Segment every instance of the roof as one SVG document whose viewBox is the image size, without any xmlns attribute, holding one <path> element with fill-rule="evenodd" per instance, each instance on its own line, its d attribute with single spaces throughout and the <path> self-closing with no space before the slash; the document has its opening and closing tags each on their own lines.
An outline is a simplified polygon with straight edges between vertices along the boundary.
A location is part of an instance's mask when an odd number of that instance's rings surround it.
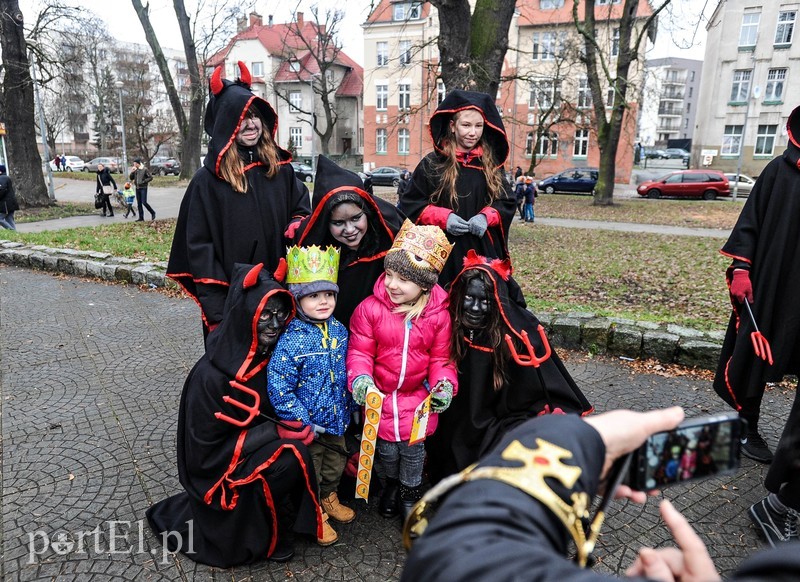
<svg viewBox="0 0 800 582">
<path fill-rule="evenodd" d="M 398 0 L 381 0 L 367 18 L 367 24 L 383 23 L 394 22 L 392 6 L 398 2 Z M 420 18 L 409 22 L 415 22 L 424 21 L 430 14 L 432 5 L 428 2 L 421 2 L 421 9 Z M 411 0 L 406 0 L 406 2 L 411 3 Z"/>
<path fill-rule="evenodd" d="M 519 13 L 519 26 L 542 26 L 571 23 L 573 19 L 572 14 L 573 2 L 565 0 L 561 7 L 553 9 L 539 9 L 539 3 L 530 0 L 517 2 Z M 607 19 L 620 21 L 625 4 L 621 2 L 617 4 L 595 5 L 595 17 L 598 24 Z M 653 10 L 648 0 L 639 0 L 637 12 L 637 18 L 646 18 L 653 14 Z M 578 15 L 580 19 L 584 19 L 585 9 L 585 4 L 581 2 L 578 6 Z"/>
</svg>

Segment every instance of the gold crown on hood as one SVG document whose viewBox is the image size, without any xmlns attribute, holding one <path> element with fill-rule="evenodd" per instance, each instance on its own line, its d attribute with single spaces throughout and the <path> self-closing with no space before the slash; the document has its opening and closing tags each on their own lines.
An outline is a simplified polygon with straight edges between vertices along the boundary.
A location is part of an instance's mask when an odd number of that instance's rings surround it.
<svg viewBox="0 0 800 582">
<path fill-rule="evenodd" d="M 441 228 L 433 225 L 414 225 L 411 221 L 406 220 L 397 234 L 391 247 L 387 254 L 402 250 L 407 251 L 420 267 L 419 263 L 425 263 L 427 268 L 437 273 L 441 272 L 454 246 L 448 240 Z"/>
</svg>

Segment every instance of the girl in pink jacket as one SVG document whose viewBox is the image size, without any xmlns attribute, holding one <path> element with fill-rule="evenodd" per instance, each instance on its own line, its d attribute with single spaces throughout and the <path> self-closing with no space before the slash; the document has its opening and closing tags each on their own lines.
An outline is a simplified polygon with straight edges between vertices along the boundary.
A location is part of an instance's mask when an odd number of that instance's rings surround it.
<svg viewBox="0 0 800 582">
<path fill-rule="evenodd" d="M 438 414 L 448 407 L 457 389 L 457 372 L 449 354 L 451 326 L 447 305 L 447 293 L 435 283 L 453 247 L 438 226 L 416 226 L 406 220 L 385 258 L 385 272 L 376 282 L 372 295 L 358 305 L 350 321 L 350 341 L 347 358 L 348 383 L 356 403 L 363 406 L 368 389 L 376 387 L 384 395 L 377 435 L 376 450 L 384 475 L 385 483 L 378 510 L 385 517 L 393 517 L 402 511 L 403 520 L 421 496 L 422 471 L 425 454 L 423 441 L 409 444 L 415 412 L 430 394 L 431 413 L 427 421 L 426 436 L 434 433 Z"/>
</svg>

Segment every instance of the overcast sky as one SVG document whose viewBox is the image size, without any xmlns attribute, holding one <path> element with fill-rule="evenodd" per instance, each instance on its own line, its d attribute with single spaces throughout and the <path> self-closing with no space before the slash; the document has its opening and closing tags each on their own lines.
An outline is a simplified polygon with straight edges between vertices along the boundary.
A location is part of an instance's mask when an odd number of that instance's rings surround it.
<svg viewBox="0 0 800 582">
<path fill-rule="evenodd" d="M 698 16 L 705 5 L 705 18 L 709 17 L 716 4 L 716 0 L 673 0 L 670 13 L 662 15 L 659 27 L 656 46 L 647 54 L 648 59 L 672 56 L 695 59 L 704 59 L 705 19 L 698 26 Z M 256 10 L 266 21 L 269 14 L 273 14 L 275 23 L 290 21 L 295 10 L 303 10 L 310 19 L 310 6 L 317 4 L 322 12 L 329 7 L 345 9 L 345 18 L 342 23 L 340 36 L 347 54 L 363 66 L 363 31 L 360 26 L 367 18 L 370 4 L 369 0 L 358 0 L 347 2 L 339 0 L 258 0 Z M 146 44 L 145 37 L 130 0 L 63 0 L 63 5 L 80 5 L 102 16 L 108 24 L 109 32 L 113 37 L 125 41 Z M 172 3 L 164 0 L 150 0 L 151 21 L 162 46 L 182 50 L 180 36 Z M 27 22 L 32 21 L 35 2 L 23 0 L 20 4 Z M 191 13 L 195 0 L 185 0 L 187 9 Z"/>
</svg>

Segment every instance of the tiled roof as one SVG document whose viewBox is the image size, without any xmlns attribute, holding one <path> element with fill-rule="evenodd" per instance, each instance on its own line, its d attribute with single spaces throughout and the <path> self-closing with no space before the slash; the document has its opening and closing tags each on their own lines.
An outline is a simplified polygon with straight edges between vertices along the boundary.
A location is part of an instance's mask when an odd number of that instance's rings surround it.
<svg viewBox="0 0 800 582">
<path fill-rule="evenodd" d="M 391 22 L 393 21 L 393 12 L 392 5 L 397 3 L 397 0 L 381 0 L 372 12 L 367 19 L 367 23 L 372 24 L 376 23 Z M 428 17 L 431 11 L 431 4 L 428 2 L 423 2 L 419 21 Z M 409 5 L 412 0 L 408 0 Z"/>
<path fill-rule="evenodd" d="M 516 2 L 519 12 L 519 26 L 538 26 L 556 24 L 571 23 L 573 19 L 572 12 L 573 2 L 565 0 L 563 6 L 553 9 L 539 9 L 539 0 L 524 0 Z M 623 2 L 617 4 L 601 5 L 595 5 L 595 15 L 598 24 L 607 19 L 619 20 L 623 11 Z M 652 8 L 648 0 L 639 0 L 637 18 L 646 18 L 652 14 Z M 578 7 L 578 14 L 580 19 L 584 19 L 585 9 L 585 3 L 580 3 Z"/>
</svg>

